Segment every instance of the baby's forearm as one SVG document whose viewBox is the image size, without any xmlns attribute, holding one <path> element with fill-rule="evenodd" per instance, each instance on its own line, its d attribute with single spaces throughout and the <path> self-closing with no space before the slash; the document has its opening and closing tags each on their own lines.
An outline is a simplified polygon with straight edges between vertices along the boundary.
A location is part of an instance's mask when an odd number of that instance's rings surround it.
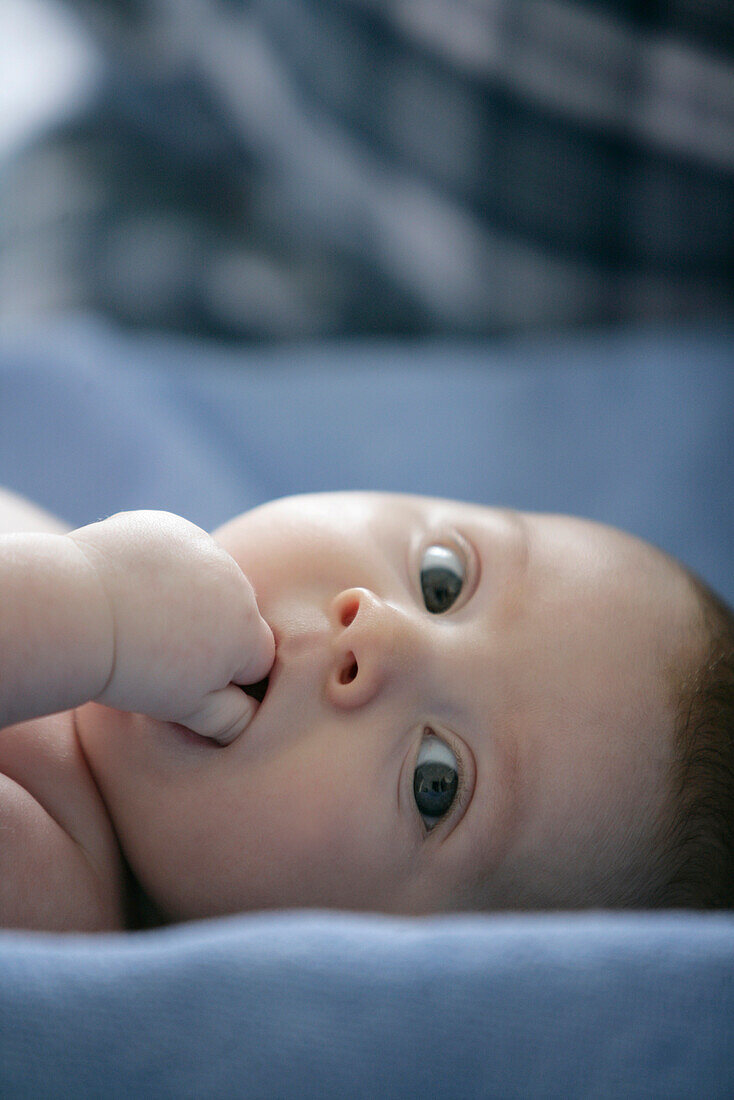
<svg viewBox="0 0 734 1100">
<path fill-rule="evenodd" d="M 113 661 L 114 635 L 112 616 L 103 588 L 91 563 L 73 539 L 64 534 L 36 533 L 0 534 L 0 729 L 12 724 L 77 706 L 101 694 L 110 675 Z"/>
</svg>

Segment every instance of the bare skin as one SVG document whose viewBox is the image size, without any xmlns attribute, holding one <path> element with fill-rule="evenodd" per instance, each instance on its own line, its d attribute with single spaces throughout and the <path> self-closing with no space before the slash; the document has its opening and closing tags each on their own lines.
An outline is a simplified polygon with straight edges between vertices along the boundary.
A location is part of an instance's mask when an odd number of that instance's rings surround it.
<svg viewBox="0 0 734 1100">
<path fill-rule="evenodd" d="M 53 717 L 75 733 L 88 788 L 98 792 L 99 829 L 111 842 L 94 849 L 98 880 L 120 884 L 120 867 L 129 867 L 135 883 L 166 921 L 189 920 L 256 908 L 322 906 L 416 914 L 464 909 L 547 908 L 623 904 L 627 888 L 645 880 L 656 817 L 663 806 L 672 745 L 673 703 L 668 672 L 678 657 L 675 640 L 687 629 L 693 602 L 685 576 L 672 558 L 630 535 L 590 521 L 402 495 L 345 492 L 285 498 L 244 514 L 213 533 L 247 579 L 275 644 L 265 697 L 241 733 L 225 747 L 186 732 L 181 723 L 90 700 Z M 454 761 L 459 789 L 437 818 L 425 814 L 415 798 L 414 776 L 421 751 L 431 760 Z M 441 611 L 429 611 L 421 569 L 439 564 L 453 577 L 454 593 Z M 95 829 L 70 807 L 67 826 L 88 849 Z M 30 744 L 52 719 L 41 718 L 17 740 Z M 118 923 L 125 927 L 124 899 L 117 898 Z"/>
</svg>

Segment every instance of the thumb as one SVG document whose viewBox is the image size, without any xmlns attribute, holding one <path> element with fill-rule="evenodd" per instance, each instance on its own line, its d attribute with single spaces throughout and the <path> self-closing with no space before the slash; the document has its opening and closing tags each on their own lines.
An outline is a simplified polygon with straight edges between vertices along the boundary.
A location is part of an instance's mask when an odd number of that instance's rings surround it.
<svg viewBox="0 0 734 1100">
<path fill-rule="evenodd" d="M 260 616 L 254 635 L 250 641 L 244 663 L 232 678 L 233 683 L 247 685 L 256 683 L 268 676 L 272 668 L 275 658 L 275 642 L 272 630 L 266 621 Z"/>
<path fill-rule="evenodd" d="M 249 725 L 259 705 L 238 687 L 231 684 L 224 688 L 213 692 L 205 696 L 200 707 L 196 711 L 182 719 L 181 723 L 202 736 L 214 739 L 222 745 L 228 745 L 238 737 Z"/>
</svg>

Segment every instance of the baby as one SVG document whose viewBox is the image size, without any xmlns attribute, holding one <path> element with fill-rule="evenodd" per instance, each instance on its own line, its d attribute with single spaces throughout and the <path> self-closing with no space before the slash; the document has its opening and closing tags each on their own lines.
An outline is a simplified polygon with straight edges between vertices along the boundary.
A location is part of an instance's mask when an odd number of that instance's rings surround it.
<svg viewBox="0 0 734 1100">
<path fill-rule="evenodd" d="M 401 494 L 346 492 L 294 496 L 257 507 L 208 534 L 179 516 L 153 510 L 122 513 L 73 531 L 11 493 L 0 497 L 0 926 L 59 931 L 123 930 L 275 907 L 326 907 L 414 914 L 468 910 L 732 905 L 732 659 L 734 632 L 731 610 L 673 558 L 632 536 L 595 522 Z"/>
</svg>

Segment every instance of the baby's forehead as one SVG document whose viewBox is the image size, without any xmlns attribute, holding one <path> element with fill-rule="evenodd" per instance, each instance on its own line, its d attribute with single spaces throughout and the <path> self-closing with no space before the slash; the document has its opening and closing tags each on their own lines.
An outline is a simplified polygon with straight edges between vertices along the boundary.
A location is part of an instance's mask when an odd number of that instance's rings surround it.
<svg viewBox="0 0 734 1100">
<path fill-rule="evenodd" d="M 354 522 L 410 528 L 411 524 L 434 525 L 456 522 L 490 528 L 508 514 L 520 517 L 531 532 L 538 553 L 573 560 L 578 556 L 595 559 L 600 567 L 606 569 L 620 587 L 665 581 L 679 584 L 687 571 L 670 555 L 637 535 L 601 521 L 568 514 L 520 510 L 503 503 L 490 504 L 455 497 L 377 490 L 338 490 L 315 493 L 302 493 L 280 498 L 264 506 L 273 524 L 277 525 L 286 513 L 293 519 L 308 522 L 319 516 L 329 521 L 321 533 L 328 538 L 330 527 L 335 538 Z"/>
<path fill-rule="evenodd" d="M 335 516 L 348 517 L 353 507 L 356 515 L 363 509 L 379 522 L 411 523 L 436 524 L 441 523 L 494 521 L 512 510 L 506 507 L 467 500 L 460 498 L 401 492 L 355 490 L 323 494 L 319 499 L 323 506 Z M 309 507 L 309 500 L 303 497 L 304 506 Z"/>
</svg>

